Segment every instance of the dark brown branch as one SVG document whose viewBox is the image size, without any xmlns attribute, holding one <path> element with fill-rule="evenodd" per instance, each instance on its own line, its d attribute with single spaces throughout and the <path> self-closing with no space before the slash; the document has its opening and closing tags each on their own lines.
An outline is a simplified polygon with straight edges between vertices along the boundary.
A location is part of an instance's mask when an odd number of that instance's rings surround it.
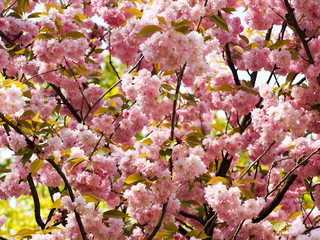
<svg viewBox="0 0 320 240">
<path fill-rule="evenodd" d="M 27 143 L 30 148 L 31 149 L 35 152 L 39 152 L 37 151 L 39 150 L 36 144 L 27 137 L 25 135 L 21 129 L 17 126 L 16 126 L 11 122 L 1 113 L 0 112 L 0 117 L 2 121 L 3 121 L 13 129 L 19 134 L 24 136 Z"/>
<path fill-rule="evenodd" d="M 34 183 L 33 180 L 31 173 L 29 173 L 27 177 L 28 184 L 29 184 L 32 196 L 34 203 L 34 209 L 35 219 L 38 225 L 39 226 L 40 226 L 42 230 L 45 228 L 45 224 L 43 222 L 41 218 L 40 205 L 40 203 L 36 188 Z"/>
<path fill-rule="evenodd" d="M 189 232 L 183 228 L 183 227 L 179 225 L 178 230 L 178 232 L 184 236 Z M 190 239 L 190 237 L 187 237 L 187 239 Z"/>
<path fill-rule="evenodd" d="M 239 79 L 237 71 L 232 60 L 231 53 L 229 45 L 229 43 L 227 43 L 225 47 L 225 51 L 227 56 L 227 63 L 233 75 L 234 79 L 236 85 L 239 86 L 241 84 Z"/>
<path fill-rule="evenodd" d="M 178 99 L 178 95 L 180 90 L 180 87 L 183 75 L 186 66 L 186 62 L 181 69 L 177 80 L 177 85 L 175 95 L 176 93 L 176 98 L 173 103 L 173 111 L 171 121 L 171 129 L 170 140 L 173 140 L 174 138 L 175 119 L 176 109 Z M 159 230 L 161 226 L 164 216 L 166 212 L 167 204 L 168 206 L 169 198 L 166 203 L 163 204 L 162 211 L 161 215 L 155 228 L 152 233 L 151 233 L 147 239 L 148 240 L 152 240 L 153 238 Z M 172 155 L 169 160 L 169 168 L 171 175 L 172 173 L 173 166 L 172 159 Z"/>
<path fill-rule="evenodd" d="M 175 120 L 176 116 L 176 111 L 178 99 L 178 97 L 180 89 L 181 83 L 186 66 L 186 62 L 181 69 L 177 80 L 177 84 L 175 93 L 176 97 L 176 98 L 173 102 L 173 110 L 171 118 L 171 127 L 170 140 L 173 141 L 174 139 Z M 169 160 L 169 169 L 171 174 L 172 174 L 173 166 L 172 157 L 170 157 Z"/>
<path fill-rule="evenodd" d="M 225 177 L 230 167 L 233 157 L 232 155 L 228 160 L 228 152 L 224 157 L 223 155 L 223 159 L 222 161 L 219 169 L 217 173 L 216 172 L 216 176 L 218 176 Z"/>
<path fill-rule="evenodd" d="M 161 215 L 155 228 L 152 233 L 151 233 L 147 239 L 148 240 L 152 240 L 153 238 L 159 230 L 161 226 L 166 210 L 168 204 L 169 198 L 166 203 L 163 204 L 162 211 Z"/>
<path fill-rule="evenodd" d="M 293 27 L 294 27 L 297 32 L 302 43 L 306 52 L 308 58 L 308 62 L 311 64 L 314 64 L 314 61 L 310 50 L 307 42 L 305 32 L 301 30 L 296 19 L 294 14 L 294 10 L 289 3 L 288 0 L 284 0 L 284 2 L 288 12 L 286 15 L 287 23 Z"/>
<path fill-rule="evenodd" d="M 61 88 L 59 88 L 55 85 L 51 83 L 49 85 L 52 87 L 62 100 L 63 102 L 64 103 L 71 113 L 80 124 L 82 120 L 80 116 L 79 116 L 77 112 L 73 107 L 62 93 L 60 89 Z"/>
<path fill-rule="evenodd" d="M 0 36 L 12 46 L 16 45 L 14 44 L 16 43 L 12 40 L 5 34 L 0 30 Z"/>
<path fill-rule="evenodd" d="M 52 208 L 49 213 L 46 221 L 45 226 L 50 222 L 56 209 L 57 208 Z"/>
<path fill-rule="evenodd" d="M 67 179 L 65 175 L 60 168 L 54 161 L 53 159 L 47 159 L 47 160 L 55 169 L 63 180 L 68 191 L 71 199 L 73 203 L 75 200 L 75 196 L 73 192 L 72 188 Z M 83 240 L 88 240 L 80 215 L 75 209 L 74 211 L 75 215 L 81 234 Z"/>
<path fill-rule="evenodd" d="M 287 181 L 283 187 L 276 196 L 270 204 L 259 213 L 258 217 L 252 219 L 253 224 L 254 223 L 257 223 L 261 221 L 267 217 L 280 203 L 282 200 L 285 194 L 289 188 L 293 183 L 297 177 L 297 176 L 298 175 L 294 174 L 290 176 Z"/>
<path fill-rule="evenodd" d="M 179 210 L 179 214 L 180 214 L 185 217 L 193 219 L 197 221 L 203 225 L 205 225 L 205 222 L 199 217 L 195 215 L 185 212 L 181 210 L 180 212 Z"/>
<path fill-rule="evenodd" d="M 197 24 L 196 31 L 199 32 L 200 26 L 202 21 L 204 17 L 205 16 L 201 16 Z M 208 0 L 206 0 L 204 6 L 205 8 L 207 6 Z"/>
</svg>

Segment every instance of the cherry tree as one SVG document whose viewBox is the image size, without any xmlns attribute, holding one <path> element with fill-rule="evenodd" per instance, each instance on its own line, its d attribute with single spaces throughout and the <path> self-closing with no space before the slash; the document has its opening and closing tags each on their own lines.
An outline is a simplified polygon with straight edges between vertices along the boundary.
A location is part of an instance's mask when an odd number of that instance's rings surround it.
<svg viewBox="0 0 320 240">
<path fill-rule="evenodd" d="M 33 215 L 38 228 L 32 229 L 21 226 L 21 231 L 4 236 L 0 239 L 93 240 L 212 239 L 317 239 L 320 235 L 320 213 L 319 162 L 320 138 L 320 37 L 320 6 L 317 0 L 178 0 L 84 1 L 76 0 L 0 0 L 0 147 L 6 147 L 14 152 L 10 166 L 1 169 L 0 199 L 5 200 L 26 195 L 31 197 L 34 204 Z M 46 188 L 50 194 L 52 203 L 50 209 L 43 209 L 44 203 L 38 193 L 39 188 Z M 107 58 L 109 69 L 107 84 L 102 84 L 103 63 Z M 0 226 L 6 227 L 7 216 L 0 216 Z"/>
</svg>

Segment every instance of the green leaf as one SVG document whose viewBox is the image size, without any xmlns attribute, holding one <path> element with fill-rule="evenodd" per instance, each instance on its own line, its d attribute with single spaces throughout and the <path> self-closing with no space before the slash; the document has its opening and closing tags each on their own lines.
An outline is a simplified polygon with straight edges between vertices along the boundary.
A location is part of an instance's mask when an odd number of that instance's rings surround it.
<svg viewBox="0 0 320 240">
<path fill-rule="evenodd" d="M 79 19 L 84 19 L 84 20 L 89 18 L 84 15 L 79 13 L 78 13 L 74 15 L 76 16 L 74 17 L 77 17 Z"/>
<path fill-rule="evenodd" d="M 54 38 L 51 34 L 46 33 L 42 33 L 38 35 L 35 39 L 46 40 L 48 40 Z"/>
<path fill-rule="evenodd" d="M 138 225 L 136 220 L 131 218 L 125 223 L 125 226 L 123 227 L 124 233 L 125 236 L 130 237 L 133 231 L 136 227 Z"/>
<path fill-rule="evenodd" d="M 105 220 L 111 218 L 124 218 L 128 217 L 128 215 L 118 210 L 107 210 L 109 211 L 105 211 L 103 214 L 103 219 Z"/>
<path fill-rule="evenodd" d="M 108 107 L 102 107 L 98 109 L 93 115 L 93 116 L 97 116 L 98 115 L 103 114 L 109 111 Z"/>
<path fill-rule="evenodd" d="M 169 223 L 164 224 L 164 229 L 172 232 L 178 232 L 178 228 L 173 222 L 169 222 Z"/>
<path fill-rule="evenodd" d="M 169 237 L 173 234 L 175 234 L 173 232 L 169 231 L 159 231 L 161 232 L 156 232 L 158 233 L 154 236 L 154 240 L 156 238 L 163 238 L 161 239 Z"/>
<path fill-rule="evenodd" d="M 39 12 L 35 12 L 33 13 L 29 15 L 28 14 L 28 18 L 37 18 L 41 16 L 39 15 L 45 15 L 46 13 Z"/>
<path fill-rule="evenodd" d="M 161 149 L 159 152 L 159 154 L 160 158 L 166 161 L 168 161 L 172 155 L 172 149 L 168 148 L 164 149 Z"/>
<path fill-rule="evenodd" d="M 186 134 L 184 137 L 185 139 L 191 136 L 193 136 L 197 138 L 204 139 L 205 137 L 205 135 L 201 132 L 193 132 Z"/>
<path fill-rule="evenodd" d="M 56 208 L 62 207 L 61 202 L 61 198 L 60 198 L 54 202 L 51 207 L 51 209 Z"/>
<path fill-rule="evenodd" d="M 198 201 L 194 200 L 185 200 L 187 201 L 182 201 L 183 203 L 188 204 L 201 206 L 201 205 Z"/>
<path fill-rule="evenodd" d="M 240 189 L 241 192 L 243 196 L 244 196 L 248 199 L 255 199 L 255 195 L 252 193 L 253 192 L 247 189 Z"/>
<path fill-rule="evenodd" d="M 83 194 L 83 196 L 87 203 L 92 202 L 94 202 L 96 205 L 98 202 L 102 202 L 105 201 L 101 198 L 91 193 L 87 192 L 88 193 Z"/>
<path fill-rule="evenodd" d="M 286 80 L 286 84 L 287 84 L 293 81 L 297 75 L 297 73 L 291 72 L 287 75 Z"/>
<path fill-rule="evenodd" d="M 283 206 L 284 205 L 279 205 L 273 209 L 273 212 L 275 212 Z"/>
<path fill-rule="evenodd" d="M 42 166 L 43 162 L 43 159 L 38 158 L 32 162 L 30 166 L 30 170 L 32 174 L 33 175 L 34 175 L 39 171 Z"/>
<path fill-rule="evenodd" d="M 249 39 L 245 36 L 243 35 L 239 35 L 239 37 L 243 40 L 248 44 L 249 44 Z"/>
<path fill-rule="evenodd" d="M 206 182 L 204 183 L 208 183 L 211 179 L 212 178 L 210 174 L 209 173 L 205 173 L 200 176 L 200 180 L 202 180 Z"/>
<path fill-rule="evenodd" d="M 317 104 L 310 107 L 312 108 L 310 109 L 315 110 L 320 110 L 320 104 Z"/>
<path fill-rule="evenodd" d="M 60 227 L 54 226 L 52 226 L 50 227 L 40 231 L 39 233 L 42 234 L 46 234 L 50 233 L 55 230 L 60 230 L 65 229 Z"/>
<path fill-rule="evenodd" d="M 141 140 L 141 144 L 144 144 L 149 145 L 153 143 L 153 141 L 149 138 L 146 139 L 142 141 Z"/>
<path fill-rule="evenodd" d="M 68 170 L 68 172 L 72 171 L 72 170 L 86 160 L 82 160 L 77 162 Z"/>
<path fill-rule="evenodd" d="M 236 45 L 232 47 L 240 53 L 243 54 L 244 52 L 244 51 L 241 46 Z"/>
<path fill-rule="evenodd" d="M 85 35 L 83 33 L 75 31 L 71 31 L 73 32 L 69 32 L 64 36 L 77 39 L 81 38 L 85 38 Z"/>
<path fill-rule="evenodd" d="M 242 91 L 258 96 L 259 96 L 259 92 L 255 90 L 252 88 L 241 85 L 239 86 L 237 86 L 238 91 L 239 90 L 243 90 Z"/>
<path fill-rule="evenodd" d="M 11 172 L 11 169 L 8 169 L 0 168 L 0 173 L 7 173 Z"/>
<path fill-rule="evenodd" d="M 80 65 L 82 66 L 75 66 L 74 69 L 79 72 L 88 77 L 89 77 L 89 75 L 88 71 L 84 65 Z"/>
<path fill-rule="evenodd" d="M 222 85 L 221 85 L 217 88 L 216 88 L 211 91 L 234 91 L 234 88 L 229 85 L 225 84 L 224 84 Z"/>
<path fill-rule="evenodd" d="M 194 147 L 198 145 L 201 145 L 202 143 L 202 141 L 198 139 L 198 138 L 194 136 L 190 136 L 186 137 L 184 135 L 184 138 L 188 145 L 193 148 Z"/>
<path fill-rule="evenodd" d="M 248 50 L 250 50 L 254 48 L 256 48 L 261 49 L 259 44 L 258 44 L 254 42 L 252 43 L 250 43 L 247 47 Z"/>
<path fill-rule="evenodd" d="M 277 222 L 273 222 L 273 228 L 276 233 L 280 233 L 286 226 L 288 224 L 284 221 L 275 221 Z"/>
<path fill-rule="evenodd" d="M 227 7 L 225 8 L 220 9 L 223 10 L 223 11 L 228 13 L 231 14 L 233 14 L 231 13 L 237 10 L 234 8 L 229 8 Z"/>
<path fill-rule="evenodd" d="M 161 84 L 161 87 L 169 91 L 174 90 L 174 89 L 171 85 L 167 84 Z"/>
<path fill-rule="evenodd" d="M 291 214 L 287 217 L 286 221 L 287 221 L 291 219 L 293 219 L 300 216 L 301 215 L 303 214 L 300 212 L 295 212 Z"/>
<path fill-rule="evenodd" d="M 223 126 L 217 123 L 213 124 L 210 124 L 210 126 L 222 133 L 224 132 Z"/>
<path fill-rule="evenodd" d="M 164 17 L 160 16 L 157 16 L 159 23 L 162 24 L 167 25 L 167 23 Z"/>
<path fill-rule="evenodd" d="M 226 178 L 219 176 L 215 177 L 214 177 L 209 180 L 210 181 L 205 184 L 210 185 L 215 183 L 218 182 L 228 183 L 228 180 Z"/>
<path fill-rule="evenodd" d="M 61 33 L 62 29 L 62 25 L 61 21 L 57 18 L 55 20 L 55 25 L 57 29 L 58 32 L 56 33 Z"/>
<path fill-rule="evenodd" d="M 279 49 L 292 42 L 294 41 L 291 40 L 280 40 L 270 46 L 269 47 L 270 50 Z"/>
<path fill-rule="evenodd" d="M 18 0 L 18 5 L 20 9 L 22 9 L 25 13 L 28 9 L 29 7 L 29 0 Z"/>
<path fill-rule="evenodd" d="M 33 153 L 33 150 L 30 150 L 26 153 L 25 153 L 21 160 L 21 162 L 23 165 L 24 166 L 27 161 L 29 161 Z"/>
<path fill-rule="evenodd" d="M 31 235 L 36 233 L 40 230 L 35 230 L 29 229 L 25 228 L 27 229 L 23 229 L 17 232 L 14 236 L 22 236 Z"/>
<path fill-rule="evenodd" d="M 236 181 L 238 182 L 236 183 L 240 184 L 251 183 L 260 184 L 262 183 L 258 181 L 253 179 L 248 178 L 244 178 Z"/>
<path fill-rule="evenodd" d="M 172 94 L 168 93 L 167 96 L 171 101 L 175 101 L 178 97 L 178 95 L 176 94 Z"/>
<path fill-rule="evenodd" d="M 228 29 L 228 25 L 226 21 L 226 20 L 221 17 L 217 15 L 214 14 L 210 16 L 210 20 L 213 22 L 215 22 L 217 26 L 223 30 L 228 31 L 229 31 Z"/>
<path fill-rule="evenodd" d="M 143 15 L 143 13 L 139 10 L 135 8 L 130 8 L 132 9 L 125 9 L 124 11 L 131 14 L 135 15 L 137 18 L 141 18 Z"/>
<path fill-rule="evenodd" d="M 135 173 L 133 173 L 124 180 L 123 181 L 127 184 L 134 184 L 145 181 L 145 179 L 139 175 Z"/>
<path fill-rule="evenodd" d="M 146 36 L 151 35 L 158 31 L 162 30 L 162 28 L 156 25 L 149 25 L 145 27 L 135 36 Z"/>
</svg>

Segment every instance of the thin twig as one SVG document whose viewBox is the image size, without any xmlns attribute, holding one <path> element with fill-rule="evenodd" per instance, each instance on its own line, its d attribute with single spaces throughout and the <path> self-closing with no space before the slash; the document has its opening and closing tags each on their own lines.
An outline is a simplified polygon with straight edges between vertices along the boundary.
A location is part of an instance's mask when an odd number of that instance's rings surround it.
<svg viewBox="0 0 320 240">
<path fill-rule="evenodd" d="M 294 171 L 302 165 L 306 163 L 307 163 L 308 160 L 315 154 L 320 150 L 320 148 L 318 148 L 318 149 L 311 153 L 305 160 L 301 161 L 299 160 L 302 160 L 304 156 L 300 157 L 297 162 L 296 166 L 289 172 L 286 175 L 275 187 L 274 189 L 267 194 L 266 193 L 265 199 L 275 191 Z"/>
<path fill-rule="evenodd" d="M 61 67 L 59 68 L 45 72 L 38 74 L 35 75 L 30 77 L 30 78 L 23 80 L 22 83 L 25 83 L 32 79 L 36 77 L 41 76 L 48 73 L 57 71 L 63 69 L 63 67 Z"/>
<path fill-rule="evenodd" d="M 171 127 L 170 140 L 173 141 L 174 139 L 175 120 L 176 114 L 176 109 L 178 100 L 181 83 L 184 71 L 186 67 L 186 62 L 181 69 L 177 80 L 177 84 L 175 93 L 176 97 L 174 101 L 173 102 L 173 110 L 171 118 Z M 169 168 L 171 175 L 172 173 L 173 167 L 172 156 L 169 159 Z"/>
<path fill-rule="evenodd" d="M 213 221 L 216 216 L 217 216 L 218 212 L 217 210 L 213 215 L 206 223 L 201 230 L 198 235 L 197 238 L 199 238 L 199 237 L 203 231 L 207 228 L 208 224 Z"/>
<path fill-rule="evenodd" d="M 73 70 L 70 66 L 66 58 L 64 57 L 66 63 L 68 67 L 71 72 L 74 79 L 78 86 L 80 92 L 82 96 L 88 107 L 89 109 L 90 107 L 90 105 L 85 96 L 77 79 Z M 81 115 L 82 113 L 82 106 L 81 108 Z"/>
<path fill-rule="evenodd" d="M 241 227 L 242 227 L 245 220 L 246 219 L 243 219 L 240 224 L 239 224 L 237 229 L 232 238 L 232 240 L 236 240 L 236 238 L 241 229 Z"/>
<path fill-rule="evenodd" d="M 259 161 L 270 149 L 275 143 L 276 142 L 273 142 L 255 161 L 251 163 L 244 173 L 242 174 L 243 175 L 238 178 L 241 179 L 242 179 L 254 165 L 258 162 L 259 162 Z"/>
<path fill-rule="evenodd" d="M 202 20 L 204 17 L 205 16 L 201 16 L 197 24 L 196 31 L 198 32 L 199 31 Z M 205 8 L 207 6 L 208 0 L 206 0 L 204 6 Z"/>
<path fill-rule="evenodd" d="M 122 82 L 122 79 L 120 79 L 110 87 L 109 88 L 106 92 L 102 94 L 94 104 L 89 108 L 87 113 L 86 114 L 83 118 L 83 124 L 88 117 L 93 108 L 110 92 L 111 91 L 119 84 Z M 134 71 L 143 59 L 144 57 L 145 56 L 141 56 L 137 63 L 136 63 L 128 73 L 130 73 Z"/>
</svg>

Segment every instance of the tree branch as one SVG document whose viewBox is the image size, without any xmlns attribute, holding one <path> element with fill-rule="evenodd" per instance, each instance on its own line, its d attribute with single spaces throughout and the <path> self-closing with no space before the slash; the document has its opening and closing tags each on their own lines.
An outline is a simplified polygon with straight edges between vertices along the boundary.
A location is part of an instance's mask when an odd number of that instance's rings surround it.
<svg viewBox="0 0 320 240">
<path fill-rule="evenodd" d="M 63 102 L 69 110 L 71 113 L 80 124 L 82 120 L 80 116 L 79 116 L 77 112 L 73 107 L 62 93 L 60 89 L 61 88 L 59 88 L 55 85 L 51 83 L 48 84 L 55 90 L 55 91 L 60 97 L 61 98 Z"/>
<path fill-rule="evenodd" d="M 161 226 L 166 210 L 169 200 L 169 198 L 166 203 L 163 204 L 162 211 L 161 215 L 155 228 L 152 233 L 151 233 L 147 239 L 148 240 L 152 240 L 153 238 L 159 230 Z"/>
<path fill-rule="evenodd" d="M 173 110 L 171 118 L 171 127 L 170 140 L 172 141 L 174 140 L 174 136 L 175 122 L 176 110 L 178 99 L 181 83 L 184 71 L 185 71 L 186 63 L 185 63 L 181 69 L 177 80 L 177 84 L 175 93 L 176 97 L 176 98 L 173 102 Z M 171 175 L 172 173 L 173 167 L 172 156 L 169 159 L 169 168 Z"/>
<path fill-rule="evenodd" d="M 244 218 L 239 225 L 238 226 L 238 227 L 231 240 L 236 240 L 236 238 L 242 227 L 245 220 Z"/>
<path fill-rule="evenodd" d="M 181 210 L 180 209 L 179 214 L 180 214 L 185 217 L 193 219 L 197 221 L 203 225 L 205 225 L 205 222 L 199 217 L 195 215 L 185 212 Z"/>
<path fill-rule="evenodd" d="M 40 203 L 36 188 L 33 181 L 32 175 L 30 172 L 27 177 L 28 184 L 29 184 L 32 196 L 34 203 L 34 207 L 35 219 L 38 225 L 39 226 L 40 226 L 42 230 L 45 228 L 45 224 L 43 222 L 41 218 L 40 205 Z"/>
<path fill-rule="evenodd" d="M 227 56 L 227 63 L 233 75 L 235 83 L 237 86 L 241 85 L 237 72 L 237 71 L 232 60 L 230 59 L 232 58 L 231 55 L 229 44 L 228 42 L 225 47 L 225 51 Z"/>
<path fill-rule="evenodd" d="M 238 178 L 241 179 L 242 179 L 255 164 L 266 154 L 275 143 L 275 142 L 276 141 L 272 142 L 270 146 L 258 157 L 255 161 L 251 163 L 244 173 Z"/>
<path fill-rule="evenodd" d="M 284 0 L 284 2 L 288 12 L 285 17 L 286 17 L 287 21 L 288 24 L 295 28 L 303 45 L 305 50 L 308 57 L 308 61 L 310 64 L 314 64 L 314 61 L 310 50 L 308 44 L 306 40 L 306 36 L 304 32 L 300 28 L 294 14 L 294 10 L 289 3 L 288 0 Z"/>
<path fill-rule="evenodd" d="M 73 192 L 72 188 L 67 179 L 65 175 L 57 164 L 51 159 L 47 159 L 47 160 L 55 169 L 63 180 L 67 189 L 68 189 L 69 194 L 72 201 L 73 203 L 75 200 L 75 196 Z M 74 211 L 76 218 L 76 220 L 78 224 L 81 234 L 83 240 L 88 240 L 80 215 L 75 209 Z"/>
<path fill-rule="evenodd" d="M 26 136 L 25 135 L 23 131 L 17 126 L 16 126 L 11 122 L 1 113 L 0 112 L 0 117 L 2 121 L 3 121 L 13 129 L 19 134 L 24 136 L 27 143 L 30 148 L 31 149 L 35 152 L 38 152 L 39 149 L 38 149 L 37 145 Z"/>
<path fill-rule="evenodd" d="M 121 77 L 117 82 L 112 85 L 106 92 L 102 94 L 96 102 L 91 106 L 86 114 L 83 119 L 83 124 L 85 121 L 88 117 L 93 108 L 114 88 L 123 81 L 122 80 Z M 127 73 L 130 73 L 134 71 L 141 62 L 143 60 L 144 56 L 141 56 L 139 60 L 138 61 L 135 66 L 133 66 L 131 70 Z"/>
<path fill-rule="evenodd" d="M 267 217 L 280 203 L 282 200 L 285 194 L 289 188 L 293 183 L 297 177 L 297 175 L 296 174 L 292 174 L 288 179 L 286 183 L 273 200 L 270 204 L 259 213 L 258 217 L 252 219 L 252 220 L 253 223 L 257 223 L 261 221 Z"/>
</svg>

